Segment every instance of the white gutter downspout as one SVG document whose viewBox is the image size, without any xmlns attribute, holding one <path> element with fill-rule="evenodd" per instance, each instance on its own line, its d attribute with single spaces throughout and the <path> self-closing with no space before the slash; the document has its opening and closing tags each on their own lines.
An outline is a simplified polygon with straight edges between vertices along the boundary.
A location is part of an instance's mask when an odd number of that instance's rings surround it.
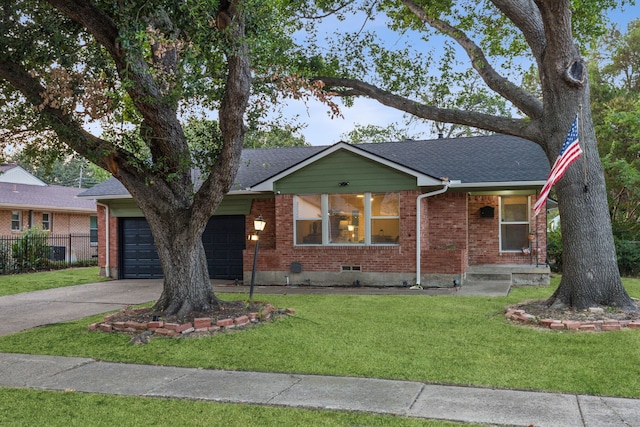
<svg viewBox="0 0 640 427">
<path fill-rule="evenodd" d="M 451 181 L 444 181 L 443 188 L 431 192 L 422 194 L 417 197 L 416 204 L 416 285 L 420 285 L 421 279 L 421 242 L 420 238 L 421 234 L 421 201 L 425 198 L 430 197 L 441 194 L 446 192 L 451 184 Z"/>
<path fill-rule="evenodd" d="M 105 257 L 105 273 L 106 277 L 110 278 L 110 249 L 109 226 L 110 220 L 109 216 L 110 214 L 109 210 L 109 206 L 101 203 L 96 202 L 96 204 L 105 208 L 105 224 L 106 222 L 105 229 L 105 248 L 106 252 Z"/>
</svg>

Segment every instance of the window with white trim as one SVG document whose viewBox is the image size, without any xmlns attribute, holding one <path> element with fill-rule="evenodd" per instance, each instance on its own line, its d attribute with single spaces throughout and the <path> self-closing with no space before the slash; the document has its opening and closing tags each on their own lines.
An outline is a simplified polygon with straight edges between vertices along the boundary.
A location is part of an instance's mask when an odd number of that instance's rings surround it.
<svg viewBox="0 0 640 427">
<path fill-rule="evenodd" d="M 399 244 L 399 193 L 361 193 L 359 194 L 337 194 L 303 195 L 296 196 L 294 200 L 295 240 L 295 245 L 362 245 Z"/>
<path fill-rule="evenodd" d="M 528 234 L 530 229 L 529 220 L 529 196 L 500 196 L 500 250 L 504 252 L 518 252 L 529 246 Z"/>
<path fill-rule="evenodd" d="M 42 229 L 45 230 L 51 230 L 51 214 L 46 212 L 43 212 L 42 215 Z"/>
<path fill-rule="evenodd" d="M 11 230 L 14 231 L 21 231 L 22 229 L 22 212 L 20 211 L 12 211 L 11 218 Z"/>
</svg>

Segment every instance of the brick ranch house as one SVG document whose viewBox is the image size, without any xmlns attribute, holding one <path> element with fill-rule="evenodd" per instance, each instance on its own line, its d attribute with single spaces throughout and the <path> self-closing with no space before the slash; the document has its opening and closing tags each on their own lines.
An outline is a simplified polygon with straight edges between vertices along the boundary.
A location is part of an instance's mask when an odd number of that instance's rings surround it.
<svg viewBox="0 0 640 427">
<path fill-rule="evenodd" d="M 505 135 L 352 145 L 340 142 L 333 145 L 244 150 L 235 184 L 211 219 L 203 236 L 211 278 L 250 281 L 255 243 L 246 239 L 253 231 L 253 220 L 260 215 L 266 220 L 266 227 L 260 236 L 256 284 L 356 285 L 367 286 L 452 286 L 455 280 L 465 286 L 477 272 L 508 274 L 514 284 L 548 284 L 549 271 L 546 261 L 546 216 L 533 217 L 533 205 L 549 171 L 548 161 L 540 147 L 529 141 Z M 148 225 L 129 194 L 117 180 L 111 179 L 83 193 L 81 197 L 97 200 L 99 224 L 99 264 L 104 274 L 117 278 L 152 278 L 163 277 Z"/>
<path fill-rule="evenodd" d="M 56 238 L 51 242 L 61 248 L 57 253 L 66 259 L 56 259 L 71 262 L 81 259 L 90 259 L 97 256 L 97 213 L 95 201 L 76 198 L 85 189 L 52 185 L 48 185 L 40 180 L 18 165 L 6 165 L 0 165 L 0 237 L 11 241 L 21 235 L 24 231 L 34 227 L 49 231 L 51 235 L 60 236 L 80 235 L 87 236 L 91 235 L 93 251 L 78 240 L 64 239 L 60 240 Z"/>
</svg>

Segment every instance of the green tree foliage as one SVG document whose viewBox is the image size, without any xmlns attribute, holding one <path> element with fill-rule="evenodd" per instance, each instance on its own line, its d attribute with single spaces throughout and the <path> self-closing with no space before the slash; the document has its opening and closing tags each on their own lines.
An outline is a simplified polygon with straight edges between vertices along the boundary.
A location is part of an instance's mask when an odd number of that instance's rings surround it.
<svg viewBox="0 0 640 427">
<path fill-rule="evenodd" d="M 626 33 L 622 34 L 619 30 L 613 29 L 604 39 L 593 61 L 592 72 L 593 87 L 592 96 L 592 106 L 599 148 L 607 182 L 609 204 L 614 232 L 619 239 L 640 241 L 640 19 L 630 22 Z"/>
<path fill-rule="evenodd" d="M 9 162 L 18 164 L 32 174 L 48 184 L 72 187 L 85 188 L 89 188 L 98 184 L 104 181 L 110 177 L 109 173 L 77 155 L 73 155 L 64 159 L 52 159 L 52 162 L 41 162 L 39 157 L 30 157 L 21 152 L 12 155 L 9 159 Z"/>
<path fill-rule="evenodd" d="M 419 138 L 421 134 L 410 134 L 408 129 L 396 123 L 393 123 L 387 126 L 367 125 L 356 125 L 354 129 L 343 136 L 345 138 L 345 142 L 352 144 L 369 143 L 377 143 L 393 141 L 401 141 L 407 139 L 415 139 Z"/>
</svg>

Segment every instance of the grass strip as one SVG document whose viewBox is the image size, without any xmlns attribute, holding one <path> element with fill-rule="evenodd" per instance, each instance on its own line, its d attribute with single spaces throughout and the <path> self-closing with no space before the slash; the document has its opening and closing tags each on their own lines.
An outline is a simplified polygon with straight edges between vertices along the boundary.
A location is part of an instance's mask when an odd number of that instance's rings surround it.
<svg viewBox="0 0 640 427">
<path fill-rule="evenodd" d="M 164 427 L 185 426 L 226 426 L 230 427 L 261 426 L 297 427 L 302 426 L 387 426 L 410 427 L 443 427 L 468 426 L 470 424 L 458 424 L 449 422 L 347 412 L 217 403 L 211 402 L 103 395 L 72 392 L 64 392 L 0 388 L 0 424 L 15 427 L 47 426 L 52 427 L 108 427 L 117 426 L 126 427 L 151 426 Z"/>
<path fill-rule="evenodd" d="M 0 296 L 57 288 L 99 282 L 111 279 L 99 276 L 99 267 L 84 267 L 82 268 L 74 268 L 59 270 L 9 275 L 0 275 Z"/>
</svg>

